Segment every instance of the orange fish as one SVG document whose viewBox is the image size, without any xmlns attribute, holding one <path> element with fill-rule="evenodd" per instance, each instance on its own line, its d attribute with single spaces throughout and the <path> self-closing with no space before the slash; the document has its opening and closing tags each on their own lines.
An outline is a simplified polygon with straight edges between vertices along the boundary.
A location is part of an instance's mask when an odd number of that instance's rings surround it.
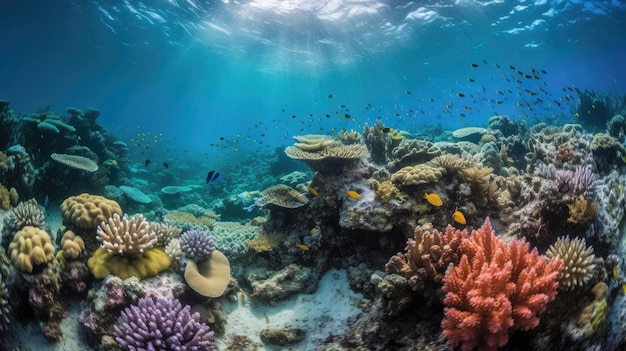
<svg viewBox="0 0 626 351">
<path fill-rule="evenodd" d="M 466 223 L 466 220 L 464 216 L 458 209 L 459 208 L 455 208 L 455 210 L 452 216 L 452 217 L 454 221 L 463 225 L 467 224 Z"/>
<path fill-rule="evenodd" d="M 346 191 L 346 195 L 351 198 L 355 200 L 358 200 L 360 198 L 360 194 L 355 191 L 351 190 L 347 190 L 349 191 Z"/>
<path fill-rule="evenodd" d="M 255 291 L 253 292 L 248 296 L 253 297 L 260 295 L 260 292 L 259 291 Z"/>
<path fill-rule="evenodd" d="M 423 198 L 426 199 L 427 202 L 434 206 L 439 207 L 443 205 L 443 202 L 439 195 L 438 195 L 435 193 L 425 193 Z"/>
<path fill-rule="evenodd" d="M 308 251 L 309 249 L 310 248 L 306 245 L 302 244 L 296 244 L 296 248 L 297 247 L 304 251 Z"/>
<path fill-rule="evenodd" d="M 314 227 L 310 230 L 309 234 L 313 234 L 317 232 L 319 229 L 316 225 L 315 227 Z"/>
<path fill-rule="evenodd" d="M 318 195 L 318 191 L 314 188 L 313 187 L 309 187 L 308 189 L 310 193 L 314 196 L 317 196 Z"/>
</svg>

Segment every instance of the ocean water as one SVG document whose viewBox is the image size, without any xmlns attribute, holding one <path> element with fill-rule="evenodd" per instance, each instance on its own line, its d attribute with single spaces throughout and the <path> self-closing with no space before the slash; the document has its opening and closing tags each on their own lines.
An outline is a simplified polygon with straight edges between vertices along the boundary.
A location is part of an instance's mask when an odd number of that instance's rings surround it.
<svg viewBox="0 0 626 351">
<path fill-rule="evenodd" d="M 58 254 L 63 231 L 75 225 L 61 218 L 59 206 L 67 197 L 86 192 L 118 199 L 125 214 L 143 214 L 151 221 L 170 223 L 167 216 L 181 211 L 205 218 L 199 227 L 213 231 L 218 248 L 230 259 L 232 284 L 216 301 L 195 296 L 178 266 L 142 282 L 144 288 L 180 298 L 216 330 L 219 350 L 283 350 L 262 340 L 263 328 L 307 330 L 305 338 L 290 345 L 295 350 L 348 350 L 358 347 L 389 350 L 473 348 L 442 334 L 444 313 L 441 274 L 436 293 L 396 283 L 402 280 L 386 264 L 395 253 L 404 252 L 416 226 L 431 222 L 442 231 L 448 224 L 474 231 L 489 217 L 498 235 L 523 238 L 543 254 L 560 237 L 584 238 L 597 257 L 586 281 L 573 291 L 562 289 L 542 316 L 542 325 L 530 331 L 511 330 L 501 349 L 541 349 L 542 339 L 551 349 L 618 350 L 626 348 L 626 232 L 624 225 L 626 166 L 626 121 L 616 118 L 612 130 L 583 116 L 583 102 L 595 109 L 602 98 L 614 105 L 612 112 L 626 114 L 626 3 L 621 1 L 509 0 L 406 1 L 386 0 L 289 0 L 27 1 L 5 0 L 0 5 L 0 100 L 9 101 L 11 110 L 0 111 L 0 189 L 16 187 L 22 201 L 33 197 L 46 214 L 46 228 Z M 0 316 L 11 314 L 9 323 L 0 322 L 0 349 L 93 349 L 110 347 L 100 337 L 111 334 L 113 319 L 103 323 L 100 335 L 78 318 L 81 312 L 96 305 L 88 290 L 103 294 L 104 284 L 90 275 L 86 262 L 98 246 L 95 229 L 73 228 L 88 241 L 85 253 L 74 261 L 86 274 L 75 279 L 87 287 L 80 291 L 63 279 L 64 296 L 49 294 L 67 306 L 68 315 L 46 319 L 37 314 L 35 296 L 50 287 L 21 289 L 15 277 L 34 277 L 2 262 L 0 300 L 21 293 L 9 310 L 0 309 Z M 334 170 L 286 158 L 284 150 L 295 143 L 294 136 L 322 134 L 348 141 L 348 131 L 364 132 L 365 125 L 378 127 L 357 142 L 366 145 L 370 154 L 359 163 Z M 399 145 L 421 145 L 415 138 L 438 143 L 438 155 L 464 154 L 487 182 L 471 188 L 471 180 L 449 170 L 427 184 L 407 185 L 391 177 L 403 167 L 430 162 L 435 154 L 405 157 Z M 463 144 L 450 132 L 466 127 L 486 128 L 492 116 L 505 116 L 517 126 L 516 132 L 482 131 L 492 138 Z M 295 209 L 266 206 L 263 191 L 279 182 L 294 187 L 309 204 Z M 98 159 L 99 172 L 72 169 L 50 160 L 50 154 L 68 152 Z M 17 230 L 10 221 L 13 204 L 0 211 L 2 245 L 6 250 Z M 51 112 L 61 116 L 77 130 L 52 133 L 39 127 Z M 100 110 L 96 125 L 72 119 L 66 107 Z M 43 319 L 63 331 L 62 340 L 48 343 L 37 321 Z M 390 199 L 382 200 L 377 188 L 386 179 L 401 189 Z M 246 245 L 263 233 L 268 250 Z M 4 157 L 20 155 L 23 168 L 7 165 Z M 38 266 L 41 273 L 60 264 L 47 262 Z M 144 194 L 121 193 L 125 185 Z M 587 191 L 578 191 L 585 178 L 590 179 Z M 425 193 L 441 195 L 441 206 Z M 185 232 L 193 225 L 179 221 Z M 284 273 L 287 281 L 272 282 Z M 599 141 L 598 132 L 611 135 Z"/>
</svg>

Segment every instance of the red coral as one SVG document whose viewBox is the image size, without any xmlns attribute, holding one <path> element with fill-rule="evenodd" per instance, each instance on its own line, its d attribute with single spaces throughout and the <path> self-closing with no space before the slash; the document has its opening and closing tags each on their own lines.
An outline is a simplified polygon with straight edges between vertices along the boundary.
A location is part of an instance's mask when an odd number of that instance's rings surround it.
<svg viewBox="0 0 626 351">
<path fill-rule="evenodd" d="M 564 263 L 560 258 L 550 260 L 538 254 L 536 248 L 529 252 L 529 244 L 515 239 L 507 243 L 496 237 L 488 218 L 481 228 L 473 231 L 471 236 L 463 241 L 460 249 L 463 254 L 460 263 L 452 268 L 444 278 L 443 291 L 447 293 L 444 302 L 446 306 L 444 310 L 445 316 L 442 322 L 443 333 L 451 346 L 461 345 L 461 350 L 470 350 L 476 348 L 480 350 L 495 350 L 508 342 L 508 333 L 510 328 L 529 330 L 539 325 L 539 316 L 557 294 L 558 282 Z"/>
</svg>

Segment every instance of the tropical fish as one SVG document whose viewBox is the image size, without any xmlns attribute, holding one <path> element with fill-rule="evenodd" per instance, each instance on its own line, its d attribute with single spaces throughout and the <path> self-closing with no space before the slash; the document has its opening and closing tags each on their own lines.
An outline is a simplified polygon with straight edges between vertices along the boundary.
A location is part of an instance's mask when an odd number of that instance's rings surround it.
<svg viewBox="0 0 626 351">
<path fill-rule="evenodd" d="M 475 68 L 478 67 L 478 64 L 474 63 L 471 63 L 471 67 Z"/>
<path fill-rule="evenodd" d="M 386 134 L 389 133 L 393 131 L 393 128 L 389 127 L 385 127 L 380 130 L 381 135 L 382 134 Z"/>
<path fill-rule="evenodd" d="M 317 196 L 318 195 L 318 191 L 314 188 L 313 187 L 309 187 L 308 189 L 310 193 L 314 196 Z"/>
<path fill-rule="evenodd" d="M 207 175 L 206 182 L 207 184 L 211 183 L 215 183 L 221 180 L 221 174 L 213 170 L 211 171 L 209 171 Z"/>
<path fill-rule="evenodd" d="M 398 134 L 393 134 L 395 135 L 392 135 L 391 139 L 394 140 L 400 140 L 404 138 L 403 136 Z"/>
<path fill-rule="evenodd" d="M 146 159 L 144 163 L 145 167 L 147 167 L 152 161 L 148 159 Z"/>
<path fill-rule="evenodd" d="M 618 269 L 617 265 L 614 265 L 612 270 L 613 276 L 616 280 L 619 276 L 618 271 Z"/>
<path fill-rule="evenodd" d="M 459 208 L 455 208 L 455 210 L 452 216 L 453 220 L 458 223 L 464 225 L 466 224 L 466 220 L 463 214 L 457 209 Z"/>
<path fill-rule="evenodd" d="M 169 164 L 167 162 L 163 162 L 162 166 L 163 165 L 166 169 L 169 169 Z"/>
<path fill-rule="evenodd" d="M 346 190 L 346 195 L 351 198 L 355 200 L 358 200 L 360 198 L 360 194 L 353 190 L 348 190 L 347 192 Z"/>
<path fill-rule="evenodd" d="M 318 226 L 316 226 L 312 228 L 309 232 L 309 234 L 313 234 L 317 232 L 319 230 Z"/>
<path fill-rule="evenodd" d="M 626 283 L 622 283 L 622 285 L 621 285 L 623 293 L 626 294 Z"/>
<path fill-rule="evenodd" d="M 326 97 L 329 99 L 331 99 L 335 96 L 331 94 L 330 94 Z"/>
<path fill-rule="evenodd" d="M 434 193 L 425 193 L 423 198 L 426 199 L 427 202 L 434 206 L 438 207 L 443 205 L 443 202 L 439 195 L 438 195 Z"/>
<path fill-rule="evenodd" d="M 297 247 L 302 250 L 304 251 L 308 251 L 309 249 L 309 247 L 308 246 L 304 244 L 298 244 L 300 243 L 296 244 L 296 248 Z"/>
<path fill-rule="evenodd" d="M 248 296 L 253 297 L 255 297 L 261 294 L 260 293 L 259 291 L 255 291 L 253 292 Z"/>
</svg>

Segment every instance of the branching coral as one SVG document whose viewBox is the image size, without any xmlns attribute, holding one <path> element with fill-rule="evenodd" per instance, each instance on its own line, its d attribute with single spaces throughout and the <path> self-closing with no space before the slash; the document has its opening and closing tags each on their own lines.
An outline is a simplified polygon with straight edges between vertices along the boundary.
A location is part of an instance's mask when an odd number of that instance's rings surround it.
<svg viewBox="0 0 626 351">
<path fill-rule="evenodd" d="M 117 324 L 113 328 L 113 335 L 120 348 L 131 351 L 150 350 L 181 350 L 210 351 L 214 349 L 213 342 L 213 333 L 207 325 L 199 322 L 199 314 L 190 312 L 191 306 L 183 306 L 177 299 L 161 297 L 155 294 L 149 294 L 133 305 L 123 310 Z"/>
<path fill-rule="evenodd" d="M 173 225 L 167 223 L 155 222 L 150 222 L 150 228 L 154 231 L 156 235 L 158 240 L 155 246 L 160 247 L 165 247 L 173 238 L 177 238 L 182 233 L 182 229 Z"/>
<path fill-rule="evenodd" d="M 180 237 L 180 242 L 181 250 L 188 259 L 198 262 L 206 260 L 216 248 L 214 239 L 209 231 L 196 229 L 192 229 L 183 233 Z"/>
<path fill-rule="evenodd" d="M 136 216 L 129 219 L 125 214 L 122 219 L 116 212 L 107 222 L 103 222 L 97 229 L 97 239 L 110 255 L 130 255 L 128 256 L 138 255 L 150 249 L 156 244 L 158 239 L 154 231 L 151 231 L 148 222 L 144 220 L 143 215 Z"/>
<path fill-rule="evenodd" d="M 444 312 L 445 316 L 442 322 L 443 333 L 451 346 L 460 346 L 464 351 L 478 348 L 482 350 L 495 350 L 508 342 L 509 328 L 524 330 L 534 329 L 539 323 L 539 316 L 556 295 L 559 279 L 564 262 L 558 258 L 549 260 L 539 255 L 535 249 L 529 252 L 529 244 L 516 240 L 506 243 L 496 235 L 487 219 L 481 228 L 473 231 L 469 239 L 464 239 L 461 245 L 462 256 L 459 264 L 451 269 L 445 276 L 443 290 L 446 294 Z"/>
<path fill-rule="evenodd" d="M 25 202 L 21 202 L 11 209 L 8 214 L 4 219 L 3 236 L 12 236 L 19 230 L 26 226 L 31 226 L 39 228 L 43 228 L 45 225 L 45 217 L 43 212 L 33 198 Z"/>
<path fill-rule="evenodd" d="M 594 273 L 595 266 L 595 257 L 593 254 L 593 247 L 587 248 L 585 240 L 579 238 L 571 239 L 568 237 L 561 237 L 546 251 L 546 256 L 550 258 L 561 258 L 564 262 L 563 274 L 560 280 L 560 285 L 563 289 L 568 290 L 574 289 L 587 283 Z"/>
</svg>

